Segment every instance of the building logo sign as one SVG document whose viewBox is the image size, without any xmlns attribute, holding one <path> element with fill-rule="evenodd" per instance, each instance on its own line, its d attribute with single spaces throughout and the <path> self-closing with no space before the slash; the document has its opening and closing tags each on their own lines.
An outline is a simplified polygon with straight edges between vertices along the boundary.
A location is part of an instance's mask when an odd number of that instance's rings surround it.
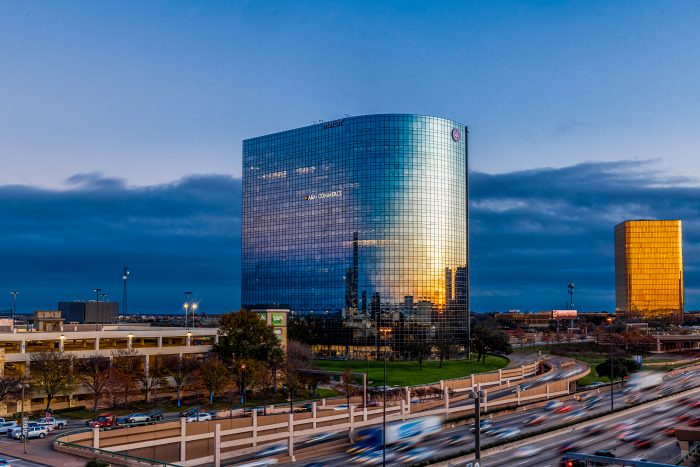
<svg viewBox="0 0 700 467">
<path fill-rule="evenodd" d="M 284 324 L 284 314 L 280 313 L 272 313 L 271 321 L 273 326 L 283 326 Z"/>
<path fill-rule="evenodd" d="M 336 120 L 324 123 L 323 128 L 326 129 L 338 127 L 343 125 L 345 119 L 338 119 L 340 120 Z"/>
<path fill-rule="evenodd" d="M 320 199 L 333 198 L 338 197 L 342 197 L 342 190 L 336 190 L 338 191 L 324 192 L 315 194 L 307 195 L 304 196 L 304 200 L 309 201 Z"/>
<path fill-rule="evenodd" d="M 451 134 L 453 141 L 458 142 L 459 142 L 461 138 L 461 134 L 459 129 L 454 127 L 451 133 Z"/>
</svg>

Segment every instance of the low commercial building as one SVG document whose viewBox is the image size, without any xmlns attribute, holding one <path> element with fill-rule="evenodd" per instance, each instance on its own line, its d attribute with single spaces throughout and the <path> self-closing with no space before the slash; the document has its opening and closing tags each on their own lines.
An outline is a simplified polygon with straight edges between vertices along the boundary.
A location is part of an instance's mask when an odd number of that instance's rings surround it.
<svg viewBox="0 0 700 467">
<path fill-rule="evenodd" d="M 118 323 L 119 306 L 118 302 L 82 301 L 74 301 L 72 302 L 59 302 L 58 307 L 62 316 L 66 322 L 83 323 Z"/>
<path fill-rule="evenodd" d="M 63 324 L 60 330 L 44 331 L 17 328 L 9 332 L 0 332 L 0 369 L 4 375 L 31 376 L 31 353 L 39 351 L 66 351 L 81 359 L 97 356 L 106 357 L 111 359 L 115 350 L 134 349 L 142 357 L 142 370 L 146 371 L 158 364 L 158 360 L 169 356 L 200 355 L 210 351 L 218 339 L 217 328 L 176 328 L 154 327 L 147 325 Z M 57 409 L 89 405 L 91 400 L 86 392 L 77 387 L 73 394 L 60 396 L 52 402 L 52 408 Z M 29 400 L 25 400 L 25 411 L 46 406 L 43 394 L 34 393 Z M 19 410 L 19 402 L 12 404 L 0 404 L 0 416 L 11 415 Z"/>
</svg>

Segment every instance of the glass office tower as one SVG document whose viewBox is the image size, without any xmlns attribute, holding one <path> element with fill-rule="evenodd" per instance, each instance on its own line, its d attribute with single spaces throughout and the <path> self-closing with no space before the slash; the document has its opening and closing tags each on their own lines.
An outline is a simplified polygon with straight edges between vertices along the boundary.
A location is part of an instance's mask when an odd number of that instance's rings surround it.
<svg viewBox="0 0 700 467">
<path fill-rule="evenodd" d="M 319 352 L 374 356 L 381 349 L 390 349 L 398 358 L 441 353 L 447 358 L 463 353 L 467 342 L 469 299 L 467 154 L 467 128 L 458 122 L 430 116 L 389 114 L 352 117 L 245 140 L 243 144 L 243 188 L 242 303 L 244 307 L 259 305 L 287 306 L 291 309 L 290 328 L 304 329 L 303 337 Z"/>
<path fill-rule="evenodd" d="M 676 324 L 682 323 L 684 306 L 684 289 L 681 220 L 632 220 L 618 224 L 615 229 L 616 313 L 624 318 L 640 319 L 645 321 L 663 319 Z"/>
</svg>

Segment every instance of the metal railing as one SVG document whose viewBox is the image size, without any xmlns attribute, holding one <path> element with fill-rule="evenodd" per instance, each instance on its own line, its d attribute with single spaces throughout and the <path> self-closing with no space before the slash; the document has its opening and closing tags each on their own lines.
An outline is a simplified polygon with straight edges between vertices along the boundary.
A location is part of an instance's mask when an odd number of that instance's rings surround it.
<svg viewBox="0 0 700 467">
<path fill-rule="evenodd" d="M 177 464 L 173 464 L 158 460 L 152 459 L 101 449 L 63 441 L 57 439 L 53 442 L 55 446 L 64 446 L 67 448 L 85 452 L 86 451 L 92 454 L 97 458 L 98 456 L 103 459 L 107 458 L 112 459 L 126 461 L 133 463 L 143 464 L 152 466 L 173 467 L 181 467 Z"/>
</svg>

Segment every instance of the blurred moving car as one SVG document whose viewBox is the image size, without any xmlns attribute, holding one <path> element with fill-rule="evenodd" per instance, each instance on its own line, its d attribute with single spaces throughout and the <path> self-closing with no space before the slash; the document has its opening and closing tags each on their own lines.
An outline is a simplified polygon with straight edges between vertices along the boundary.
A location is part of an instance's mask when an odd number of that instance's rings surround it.
<svg viewBox="0 0 700 467">
<path fill-rule="evenodd" d="M 186 423 L 196 422 L 209 421 L 213 420 L 213 415 L 212 417 L 211 413 L 205 412 L 200 412 L 188 416 L 186 417 L 185 418 Z"/>
<path fill-rule="evenodd" d="M 524 446 L 517 449 L 513 452 L 514 457 L 519 458 L 527 458 L 536 455 L 542 451 L 542 447 L 535 446 L 529 445 L 531 446 Z"/>
</svg>

